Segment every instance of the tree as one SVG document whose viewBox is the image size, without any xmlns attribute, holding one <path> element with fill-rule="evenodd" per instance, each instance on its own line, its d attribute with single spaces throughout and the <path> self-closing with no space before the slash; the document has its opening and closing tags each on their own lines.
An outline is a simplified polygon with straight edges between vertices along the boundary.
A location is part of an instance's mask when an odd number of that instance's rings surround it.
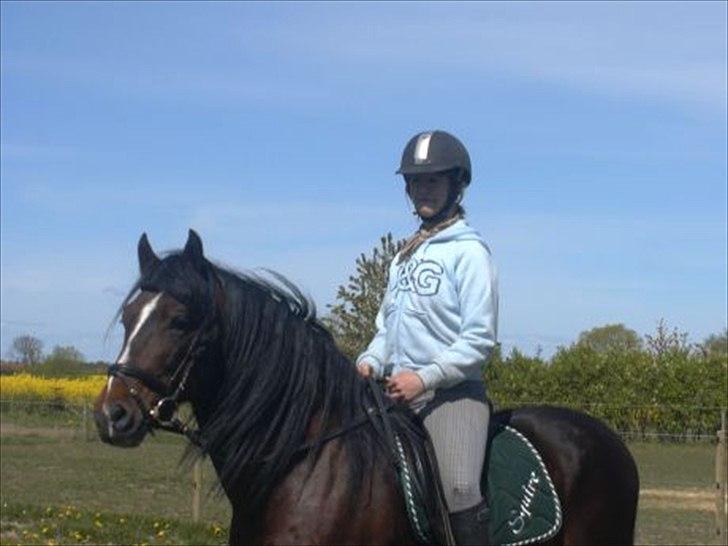
<svg viewBox="0 0 728 546">
<path fill-rule="evenodd" d="M 22 335 L 14 338 L 11 347 L 11 354 L 14 359 L 26 364 L 37 364 L 42 360 L 43 352 L 43 344 L 41 340 L 31 335 Z"/>
<path fill-rule="evenodd" d="M 51 361 L 69 363 L 77 363 L 84 362 L 85 358 L 81 351 L 73 346 L 62 346 L 56 345 L 53 349 L 47 360 Z"/>
<path fill-rule="evenodd" d="M 728 356 L 728 327 L 722 333 L 714 334 L 707 337 L 699 346 L 705 356 Z"/>
<path fill-rule="evenodd" d="M 346 356 L 353 359 L 364 350 L 376 332 L 375 320 L 388 283 L 388 272 L 390 263 L 403 244 L 405 240 L 394 241 L 392 234 L 388 233 L 381 237 L 379 247 L 374 248 L 369 257 L 362 253 L 356 261 L 356 273 L 350 276 L 348 284 L 338 287 L 335 304 L 329 306 L 331 314 L 323 320 L 330 329 L 339 347 Z"/>
<path fill-rule="evenodd" d="M 576 345 L 589 348 L 595 352 L 601 354 L 612 352 L 618 352 L 635 351 L 640 350 L 642 346 L 642 342 L 638 334 L 633 330 L 626 327 L 622 323 L 610 324 L 593 328 L 580 334 Z"/>
<path fill-rule="evenodd" d="M 657 327 L 654 336 L 649 334 L 645 335 L 645 339 L 647 346 L 649 352 L 657 359 L 667 355 L 673 355 L 686 356 L 690 354 L 691 347 L 687 340 L 688 336 L 688 332 L 680 332 L 677 328 L 669 329 L 664 319 L 659 319 Z"/>
<path fill-rule="evenodd" d="M 34 373 L 48 377 L 62 377 L 82 375 L 92 372 L 92 369 L 85 362 L 84 356 L 78 349 L 73 346 L 64 346 L 56 345 L 43 363 L 36 367 Z"/>
</svg>

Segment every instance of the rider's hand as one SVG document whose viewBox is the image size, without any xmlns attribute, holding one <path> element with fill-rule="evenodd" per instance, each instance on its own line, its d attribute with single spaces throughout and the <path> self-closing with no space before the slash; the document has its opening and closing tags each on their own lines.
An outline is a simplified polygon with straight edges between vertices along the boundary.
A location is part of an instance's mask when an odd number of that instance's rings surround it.
<svg viewBox="0 0 728 546">
<path fill-rule="evenodd" d="M 357 370 L 360 375 L 365 378 L 371 377 L 373 373 L 373 370 L 371 365 L 365 362 L 361 362 L 357 367 Z"/>
<path fill-rule="evenodd" d="M 415 372 L 409 371 L 403 371 L 393 376 L 388 380 L 387 385 L 389 394 L 393 399 L 409 402 L 425 391 L 425 387 L 423 381 Z"/>
</svg>

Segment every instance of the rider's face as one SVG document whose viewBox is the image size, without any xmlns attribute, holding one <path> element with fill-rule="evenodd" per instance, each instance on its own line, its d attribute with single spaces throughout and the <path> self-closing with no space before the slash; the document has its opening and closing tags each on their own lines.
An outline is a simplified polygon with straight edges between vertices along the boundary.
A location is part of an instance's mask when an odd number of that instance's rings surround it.
<svg viewBox="0 0 728 546">
<path fill-rule="evenodd" d="M 449 179 L 446 175 L 439 173 L 428 173 L 413 176 L 409 180 L 407 187 L 407 191 L 415 206 L 417 212 L 421 218 L 426 219 L 430 218 L 437 214 L 447 202 L 449 187 Z"/>
</svg>

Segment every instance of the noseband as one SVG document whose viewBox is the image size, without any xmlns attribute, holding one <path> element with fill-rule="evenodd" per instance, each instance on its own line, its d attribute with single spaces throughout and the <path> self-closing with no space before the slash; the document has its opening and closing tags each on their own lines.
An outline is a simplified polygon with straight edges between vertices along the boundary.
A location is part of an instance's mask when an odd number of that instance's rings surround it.
<svg viewBox="0 0 728 546">
<path fill-rule="evenodd" d="M 187 380 L 192 369 L 197 361 L 194 357 L 196 351 L 199 347 L 198 342 L 201 335 L 212 321 L 207 317 L 195 333 L 184 358 L 170 379 L 168 383 L 156 376 L 132 364 L 112 364 L 108 370 L 108 376 L 119 378 L 127 388 L 138 407 L 149 430 L 160 429 L 186 436 L 194 445 L 201 446 L 200 434 L 199 430 L 192 429 L 178 418 L 179 399 L 185 389 Z M 153 407 L 148 408 L 136 387 L 128 381 L 129 379 L 139 382 L 144 388 L 158 396 L 157 400 Z M 180 377 L 179 381 L 175 380 Z"/>
</svg>

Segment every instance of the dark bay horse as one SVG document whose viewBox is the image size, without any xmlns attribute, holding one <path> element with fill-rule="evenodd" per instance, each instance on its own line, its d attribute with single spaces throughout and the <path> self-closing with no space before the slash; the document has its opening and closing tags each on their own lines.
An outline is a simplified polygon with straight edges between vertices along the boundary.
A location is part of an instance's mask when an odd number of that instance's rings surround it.
<svg viewBox="0 0 728 546">
<path fill-rule="evenodd" d="M 140 277 L 120 307 L 125 331 L 124 345 L 95 404 L 95 417 L 101 440 L 120 447 L 136 447 L 153 428 L 161 428 L 187 434 L 211 459 L 233 510 L 229 541 L 233 544 L 417 544 L 382 436 L 361 416 L 367 401 L 367 384 L 337 349 L 329 332 L 316 320 L 312 307 L 295 287 L 277 275 L 274 282 L 216 266 L 204 257 L 200 237 L 191 230 L 185 248 L 159 259 L 143 234 L 138 246 Z M 632 544 L 638 491 L 635 463 L 620 440 L 601 423 L 585 415 L 561 408 L 530 407 L 497 413 L 493 418 L 520 430 L 539 449 L 556 486 L 563 509 L 563 526 L 549 544 Z M 418 421 L 405 405 L 397 405 L 390 411 L 391 425 L 401 435 L 416 437 L 421 431 Z M 190 402 L 200 431 L 191 431 L 176 418 L 177 404 Z"/>
</svg>

